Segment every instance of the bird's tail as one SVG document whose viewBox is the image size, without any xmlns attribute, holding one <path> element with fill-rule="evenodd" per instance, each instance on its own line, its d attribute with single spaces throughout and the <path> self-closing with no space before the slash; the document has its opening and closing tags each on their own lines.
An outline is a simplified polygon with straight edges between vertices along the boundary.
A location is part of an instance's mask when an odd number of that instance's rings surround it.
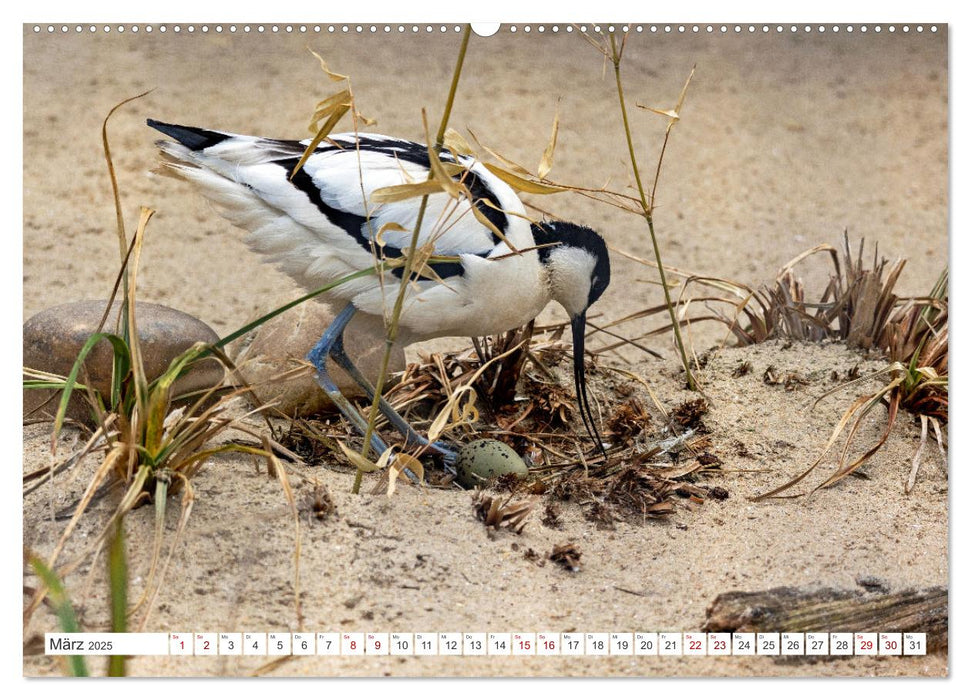
<svg viewBox="0 0 971 700">
<path fill-rule="evenodd" d="M 162 122 L 149 118 L 147 121 L 147 125 L 174 139 L 183 146 L 192 151 L 200 151 L 220 143 L 234 136 L 233 134 L 209 130 L 196 127 L 190 127 Z"/>
</svg>

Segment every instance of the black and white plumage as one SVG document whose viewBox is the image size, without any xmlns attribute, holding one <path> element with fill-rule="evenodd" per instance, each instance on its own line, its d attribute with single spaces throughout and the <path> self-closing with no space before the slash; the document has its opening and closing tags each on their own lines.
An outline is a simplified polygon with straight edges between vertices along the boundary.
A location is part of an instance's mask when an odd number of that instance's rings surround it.
<svg viewBox="0 0 971 700">
<path fill-rule="evenodd" d="M 316 289 L 362 269 L 374 268 L 376 258 L 397 259 L 410 244 L 421 198 L 375 203 L 373 193 L 385 187 L 426 181 L 430 160 L 426 145 L 374 134 L 356 133 L 332 135 L 320 145 L 291 180 L 291 173 L 309 143 L 239 135 L 148 120 L 149 125 L 176 140 L 158 142 L 167 172 L 192 183 L 229 221 L 249 232 L 246 242 L 307 289 Z M 535 318 L 552 299 L 562 304 L 572 319 L 577 397 L 586 428 L 599 442 L 586 397 L 583 363 L 583 345 L 586 309 L 606 290 L 611 270 L 603 238 L 588 228 L 559 221 L 532 223 L 516 193 L 475 159 L 443 152 L 441 161 L 462 166 L 454 177 L 462 182 L 473 200 L 440 192 L 429 195 L 418 246 L 433 246 L 434 255 L 453 259 L 429 264 L 422 277 L 409 281 L 399 322 L 399 341 L 405 344 L 435 337 L 493 335 L 522 325 Z M 355 311 L 387 318 L 401 285 L 402 267 L 388 266 L 380 273 L 340 284 L 326 295 L 349 306 L 342 326 L 324 337 L 311 358 L 325 376 L 324 360 L 340 348 L 343 328 Z M 501 233 L 501 237 L 472 214 L 473 206 Z M 417 438 L 407 427 L 406 437 Z"/>
</svg>

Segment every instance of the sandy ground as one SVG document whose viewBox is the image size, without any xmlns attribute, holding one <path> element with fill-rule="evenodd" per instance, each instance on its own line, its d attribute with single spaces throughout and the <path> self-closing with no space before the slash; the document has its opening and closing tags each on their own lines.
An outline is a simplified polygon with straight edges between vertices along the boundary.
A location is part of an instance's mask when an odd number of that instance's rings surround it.
<svg viewBox="0 0 971 700">
<path fill-rule="evenodd" d="M 774 344 L 717 353 L 703 373 L 712 439 L 725 465 L 705 482 L 726 488 L 731 497 L 657 521 L 600 530 L 575 508 L 565 507 L 563 530 L 548 529 L 535 514 L 523 534 L 490 536 L 474 518 L 467 492 L 403 488 L 394 497 L 350 495 L 351 475 L 324 468 L 312 473 L 337 502 L 338 518 L 304 524 L 301 591 L 305 629 L 323 631 L 543 631 L 696 630 L 703 624 L 705 608 L 721 591 L 791 585 L 853 586 L 859 576 L 877 576 L 894 589 L 948 582 L 948 480 L 941 458 L 931 454 L 912 495 L 902 488 L 920 429 L 901 419 L 887 446 L 867 467 L 868 480 L 852 480 L 807 499 L 755 504 L 748 498 L 789 478 L 815 459 L 850 395 L 812 402 L 861 359 L 843 348 Z M 935 34 L 631 35 L 624 57 L 624 79 L 642 168 L 653 171 L 665 122 L 632 104 L 671 108 L 692 65 L 698 68 L 665 158 L 656 217 L 668 266 L 758 285 L 795 255 L 818 243 L 838 243 L 844 230 L 908 261 L 898 289 L 904 294 L 924 294 L 947 262 L 947 35 Z M 235 231 L 182 184 L 147 176 L 156 158 L 146 117 L 246 133 L 303 138 L 314 103 L 334 90 L 305 46 L 324 55 L 333 69 L 351 75 L 360 110 L 384 133 L 420 139 L 422 106 L 438 118 L 459 41 L 454 34 L 201 34 L 38 34 L 24 28 L 24 318 L 62 301 L 105 296 L 118 263 L 114 216 L 100 142 L 100 123 L 113 104 L 147 89 L 155 91 L 119 111 L 109 127 L 125 210 L 132 226 L 140 204 L 157 209 L 142 259 L 139 298 L 181 308 L 226 334 L 296 290 L 291 282 L 246 250 Z M 552 178 L 579 185 L 625 187 L 630 179 L 613 81 L 596 51 L 574 33 L 502 33 L 472 42 L 451 123 L 527 166 L 539 162 L 559 100 L 560 132 Z M 292 521 L 279 485 L 249 458 L 218 458 L 197 478 L 195 507 L 148 628 L 160 631 L 267 631 L 295 629 Z M 783 664 L 768 659 L 312 658 L 288 661 L 271 672 L 278 675 L 536 676 L 626 675 L 946 675 L 946 653 L 917 659 L 855 658 L 816 664 Z M 630 215 L 570 194 L 532 201 L 544 209 L 599 229 L 614 248 L 642 258 L 652 254 L 643 222 Z M 49 552 L 63 523 L 49 515 L 75 498 L 94 464 L 85 464 L 71 477 L 24 500 L 25 546 Z M 595 308 L 604 322 L 660 302 L 651 268 L 614 254 L 611 287 Z M 686 400 L 667 338 L 646 341 L 667 357 L 659 362 L 628 349 L 601 362 L 642 374 L 668 408 Z M 139 658 L 130 667 L 135 675 L 238 675 L 258 668 L 252 660 L 223 657 L 212 660 Z M 581 573 L 537 566 L 522 556 L 572 539 L 584 551 Z M 128 520 L 133 570 L 147 569 L 153 514 L 144 508 Z M 46 464 L 47 426 L 24 428 L 24 471 Z M 760 379 L 767 366 L 798 373 L 808 381 L 789 393 Z M 97 571 L 86 604 L 85 623 L 96 629 L 106 621 Z M 53 659 L 26 655 L 25 675 L 60 674 Z M 52 617 L 38 613 L 25 631 L 25 642 L 55 625 Z M 699 353 L 722 338 L 715 326 L 694 330 Z M 657 325 L 655 318 L 620 327 L 631 338 Z M 809 283 L 826 278 L 826 267 L 809 265 L 803 275 Z M 736 378 L 732 370 L 747 360 L 754 371 Z M 95 518 L 79 532 L 78 543 L 96 530 Z M 880 425 L 871 424 L 860 440 L 875 439 Z M 87 581 L 77 575 L 67 585 L 82 591 Z"/>
</svg>

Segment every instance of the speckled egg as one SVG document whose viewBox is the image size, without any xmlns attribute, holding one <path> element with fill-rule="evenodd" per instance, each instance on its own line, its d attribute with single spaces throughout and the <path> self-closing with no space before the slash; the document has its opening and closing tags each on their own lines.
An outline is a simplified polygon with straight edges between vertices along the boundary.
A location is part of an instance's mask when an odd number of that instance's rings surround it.
<svg viewBox="0 0 971 700">
<path fill-rule="evenodd" d="M 456 482 L 464 488 L 472 488 L 483 485 L 489 480 L 504 474 L 515 474 L 520 477 L 528 476 L 528 470 L 523 460 L 513 449 L 504 443 L 495 440 L 481 439 L 465 445 L 460 449 L 455 465 L 457 473 Z"/>
</svg>

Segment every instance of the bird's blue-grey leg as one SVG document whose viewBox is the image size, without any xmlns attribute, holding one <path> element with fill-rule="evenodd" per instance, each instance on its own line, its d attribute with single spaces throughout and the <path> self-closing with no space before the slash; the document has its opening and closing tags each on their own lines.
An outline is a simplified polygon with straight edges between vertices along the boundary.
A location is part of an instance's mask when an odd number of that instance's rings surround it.
<svg viewBox="0 0 971 700">
<path fill-rule="evenodd" d="M 440 454 L 445 460 L 446 464 L 450 467 L 457 458 L 457 453 L 445 443 L 441 442 L 430 443 L 427 439 L 415 431 L 401 415 L 382 397 L 379 400 L 379 408 L 394 428 L 398 430 L 405 438 L 406 444 L 426 447 Z M 373 401 L 375 390 L 372 384 L 363 375 L 346 353 L 343 346 L 343 335 L 331 347 L 330 356 L 365 392 L 369 400 Z"/>
<path fill-rule="evenodd" d="M 367 434 L 367 423 L 361 415 L 341 393 L 327 371 L 326 360 L 331 353 L 335 343 L 341 342 L 344 330 L 354 314 L 356 309 L 351 304 L 340 312 L 308 355 L 307 359 L 316 367 L 318 383 L 338 409 L 358 430 L 363 436 Z M 371 446 L 378 455 L 383 454 L 387 446 L 376 433 L 372 432 L 371 437 Z"/>
</svg>

